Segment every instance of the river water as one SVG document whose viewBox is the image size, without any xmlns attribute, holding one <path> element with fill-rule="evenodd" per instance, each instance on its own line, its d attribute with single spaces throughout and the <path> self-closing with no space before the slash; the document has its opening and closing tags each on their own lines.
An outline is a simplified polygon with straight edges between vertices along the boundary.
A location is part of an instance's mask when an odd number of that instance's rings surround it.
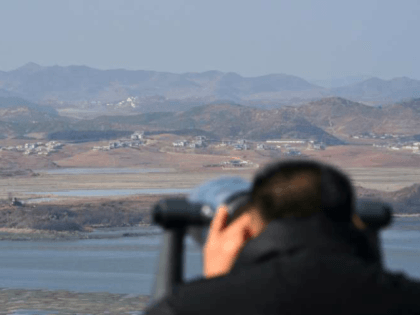
<svg viewBox="0 0 420 315">
<path fill-rule="evenodd" d="M 150 234 L 138 237 L 128 237 L 113 239 L 97 239 L 73 241 L 40 241 L 36 242 L 20 241 L 0 241 L 0 287 L 5 288 L 64 290 L 84 292 L 103 292 L 151 295 L 162 234 L 152 234 L 158 233 L 162 230 L 155 227 L 137 228 Z M 396 218 L 392 227 L 382 232 L 381 237 L 383 243 L 385 263 L 387 268 L 404 272 L 408 275 L 420 279 L 420 218 Z M 191 238 L 186 239 L 186 263 L 184 267 L 185 279 L 190 280 L 201 276 L 202 270 L 202 261 L 201 250 Z M 116 230 L 105 232 L 98 231 L 97 234 L 104 233 L 121 233 L 121 231 Z"/>
</svg>

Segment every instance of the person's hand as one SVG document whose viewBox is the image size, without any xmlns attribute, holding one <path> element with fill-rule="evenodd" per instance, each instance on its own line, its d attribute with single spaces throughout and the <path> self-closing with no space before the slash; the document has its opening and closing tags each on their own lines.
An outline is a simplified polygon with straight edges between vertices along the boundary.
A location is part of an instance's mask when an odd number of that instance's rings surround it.
<svg viewBox="0 0 420 315">
<path fill-rule="evenodd" d="M 244 215 L 238 218 L 227 227 L 226 223 L 229 215 L 225 206 L 221 206 L 218 210 L 214 218 L 211 223 L 209 230 L 208 238 L 203 250 L 203 260 L 204 274 L 206 278 L 210 278 L 220 276 L 226 274 L 232 269 L 237 257 L 248 240 L 252 236 L 252 232 L 250 228 L 251 220 L 250 216 Z"/>
</svg>

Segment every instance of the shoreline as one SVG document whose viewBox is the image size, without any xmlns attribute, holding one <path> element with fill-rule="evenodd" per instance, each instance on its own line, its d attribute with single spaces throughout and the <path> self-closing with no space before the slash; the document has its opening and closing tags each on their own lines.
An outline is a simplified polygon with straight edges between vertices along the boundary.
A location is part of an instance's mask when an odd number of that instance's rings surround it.
<svg viewBox="0 0 420 315">
<path fill-rule="evenodd" d="M 104 239 L 115 239 L 129 237 L 138 237 L 156 235 L 161 235 L 163 234 L 159 227 L 151 224 L 142 224 L 137 226 L 125 227 L 102 227 L 92 228 L 89 232 L 69 231 L 58 231 L 40 230 L 24 228 L 25 229 L 11 228 L 0 228 L 0 241 L 68 241 L 81 240 Z"/>
<path fill-rule="evenodd" d="M 104 292 L 87 292 L 89 293 L 60 290 L 24 289 L 4 288 L 0 288 L 0 313 L 7 312 L 7 314 L 55 314 L 60 315 L 81 314 L 123 314 L 142 315 L 151 297 L 146 295 L 124 294 L 116 294 Z"/>
<path fill-rule="evenodd" d="M 161 227 L 148 223 L 144 223 L 136 226 L 125 227 L 111 226 L 105 226 L 92 228 L 88 231 L 84 232 L 76 231 L 58 231 L 40 230 L 25 228 L 21 229 L 17 228 L 0 228 L 0 241 L 68 241 L 102 239 L 118 239 L 130 237 L 145 237 L 155 235 L 163 235 L 163 231 Z M 420 218 L 420 214 L 394 214 L 391 216 L 398 218 Z"/>
</svg>

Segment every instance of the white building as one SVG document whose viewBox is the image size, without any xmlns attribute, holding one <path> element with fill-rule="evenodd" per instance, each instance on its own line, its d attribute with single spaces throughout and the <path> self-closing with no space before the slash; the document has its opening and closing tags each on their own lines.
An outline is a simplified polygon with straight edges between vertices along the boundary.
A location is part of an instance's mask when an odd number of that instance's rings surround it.
<svg viewBox="0 0 420 315">
<path fill-rule="evenodd" d="M 144 138 L 144 131 L 137 131 L 131 135 L 131 140 L 140 140 Z"/>
<path fill-rule="evenodd" d="M 173 146 L 176 147 L 185 147 L 187 145 L 187 141 L 185 140 L 181 140 L 183 141 L 179 141 L 173 142 Z"/>
<path fill-rule="evenodd" d="M 308 141 L 304 140 L 267 140 L 266 143 L 270 143 L 285 144 L 304 144 Z"/>
</svg>

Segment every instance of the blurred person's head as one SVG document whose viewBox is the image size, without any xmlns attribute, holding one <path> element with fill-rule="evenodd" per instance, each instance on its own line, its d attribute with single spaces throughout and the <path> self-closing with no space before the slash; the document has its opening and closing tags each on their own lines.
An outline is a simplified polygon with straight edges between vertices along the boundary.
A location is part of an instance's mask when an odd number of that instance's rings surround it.
<svg viewBox="0 0 420 315">
<path fill-rule="evenodd" d="M 211 224 L 208 237 L 204 249 L 204 270 L 206 277 L 210 278 L 216 276 L 225 274 L 230 271 L 242 249 L 249 240 L 260 235 L 271 221 L 292 218 L 308 218 L 320 214 L 332 221 L 338 223 L 351 225 L 355 200 L 352 186 L 348 178 L 342 173 L 333 167 L 312 161 L 293 161 L 277 162 L 267 166 L 255 176 L 248 203 L 240 209 L 235 210 L 234 214 L 230 217 L 227 211 L 227 207 L 221 206 Z"/>
<path fill-rule="evenodd" d="M 308 217 L 318 213 L 324 213 L 326 217 L 335 222 L 347 223 L 351 222 L 355 200 L 352 184 L 346 175 L 334 167 L 313 161 L 297 161 L 275 162 L 266 166 L 255 176 L 252 187 L 250 202 L 247 206 L 237 210 L 228 220 L 228 225 L 242 215 L 251 215 L 254 226 L 256 232 L 261 232 L 270 221 L 277 219 L 293 217 L 301 218 Z"/>
</svg>

